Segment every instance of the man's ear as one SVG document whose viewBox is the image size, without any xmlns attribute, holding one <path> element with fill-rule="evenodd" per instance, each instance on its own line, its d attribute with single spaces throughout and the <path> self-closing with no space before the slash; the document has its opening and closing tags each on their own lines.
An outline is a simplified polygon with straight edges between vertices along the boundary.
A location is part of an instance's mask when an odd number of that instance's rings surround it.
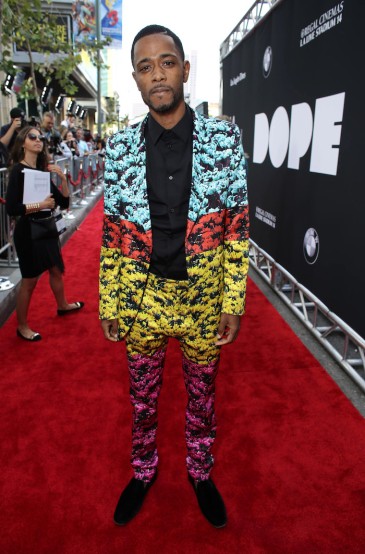
<svg viewBox="0 0 365 554">
<path fill-rule="evenodd" d="M 188 79 L 190 71 L 190 62 L 186 60 L 184 63 L 183 78 L 183 82 L 186 83 Z"/>
</svg>

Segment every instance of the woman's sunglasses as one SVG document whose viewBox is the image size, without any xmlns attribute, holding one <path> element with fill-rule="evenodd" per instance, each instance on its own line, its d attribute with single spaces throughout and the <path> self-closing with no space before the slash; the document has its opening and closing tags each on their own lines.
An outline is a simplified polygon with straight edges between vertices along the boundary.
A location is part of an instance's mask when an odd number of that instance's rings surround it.
<svg viewBox="0 0 365 554">
<path fill-rule="evenodd" d="M 46 137 L 42 135 L 38 135 L 33 133 L 30 133 L 26 136 L 32 141 L 36 141 L 38 139 L 43 142 L 44 141 L 46 140 Z"/>
</svg>

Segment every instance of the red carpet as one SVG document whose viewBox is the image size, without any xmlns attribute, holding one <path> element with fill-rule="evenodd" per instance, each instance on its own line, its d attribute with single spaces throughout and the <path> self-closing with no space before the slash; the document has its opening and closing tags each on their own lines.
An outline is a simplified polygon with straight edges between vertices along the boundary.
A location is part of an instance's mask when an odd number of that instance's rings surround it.
<svg viewBox="0 0 365 554">
<path fill-rule="evenodd" d="M 31 308 L 31 326 L 43 335 L 43 340 L 32 345 L 15 337 L 16 322 L 13 316 L 0 331 L 2 359 L 0 419 L 1 433 L 1 481 L 0 550 L 1 554 L 224 554 L 361 554 L 365 547 L 365 424 L 362 418 L 251 281 L 249 285 L 247 313 L 238 342 L 224 350 L 217 392 L 218 439 L 215 446 L 216 464 L 213 476 L 226 501 L 230 524 L 225 529 L 215 530 L 201 516 L 185 471 L 184 418 L 185 393 L 180 370 L 180 354 L 173 341 L 170 345 L 160 406 L 159 446 L 161 463 L 159 477 L 149 493 L 143 511 L 125 528 L 114 527 L 112 515 L 121 490 L 131 477 L 129 462 L 130 436 L 130 413 L 123 345 L 104 341 L 97 316 L 98 268 L 102 207 L 99 203 L 64 248 L 66 271 L 65 279 L 69 301 L 84 300 L 87 306 L 80 313 L 62 318 L 55 316 L 56 309 L 45 275 L 39 282 Z"/>
</svg>

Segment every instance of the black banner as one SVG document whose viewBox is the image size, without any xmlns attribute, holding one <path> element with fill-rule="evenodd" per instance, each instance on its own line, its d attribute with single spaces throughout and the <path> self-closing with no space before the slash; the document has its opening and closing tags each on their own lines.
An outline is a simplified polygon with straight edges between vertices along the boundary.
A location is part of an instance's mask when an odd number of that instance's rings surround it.
<svg viewBox="0 0 365 554">
<path fill-rule="evenodd" d="M 281 0 L 223 61 L 223 113 L 234 117 L 242 132 L 243 145 L 248 157 L 248 180 L 252 239 L 360 335 L 365 338 L 365 319 L 363 313 L 365 306 L 365 260 L 363 244 L 365 240 L 365 189 L 363 164 L 365 139 L 365 114 L 363 40 L 365 29 L 365 3 L 354 0 Z"/>
</svg>

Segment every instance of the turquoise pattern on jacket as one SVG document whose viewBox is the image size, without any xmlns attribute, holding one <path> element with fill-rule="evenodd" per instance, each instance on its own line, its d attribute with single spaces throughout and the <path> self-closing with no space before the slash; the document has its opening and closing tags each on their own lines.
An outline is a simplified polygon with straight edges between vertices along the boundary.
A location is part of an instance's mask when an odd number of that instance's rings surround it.
<svg viewBox="0 0 365 554">
<path fill-rule="evenodd" d="M 194 111 L 193 140 L 192 184 L 188 217 L 194 223 L 199 217 L 225 209 L 233 209 L 237 206 L 248 203 L 246 187 L 242 187 L 242 181 L 246 181 L 246 172 L 240 134 L 238 127 L 226 121 L 207 118 Z M 106 146 L 105 179 L 106 184 L 104 201 L 106 214 L 127 220 L 146 232 L 151 230 L 151 224 L 147 193 L 146 170 L 146 146 L 143 134 L 148 116 L 142 122 L 129 127 L 110 138 Z"/>
</svg>

